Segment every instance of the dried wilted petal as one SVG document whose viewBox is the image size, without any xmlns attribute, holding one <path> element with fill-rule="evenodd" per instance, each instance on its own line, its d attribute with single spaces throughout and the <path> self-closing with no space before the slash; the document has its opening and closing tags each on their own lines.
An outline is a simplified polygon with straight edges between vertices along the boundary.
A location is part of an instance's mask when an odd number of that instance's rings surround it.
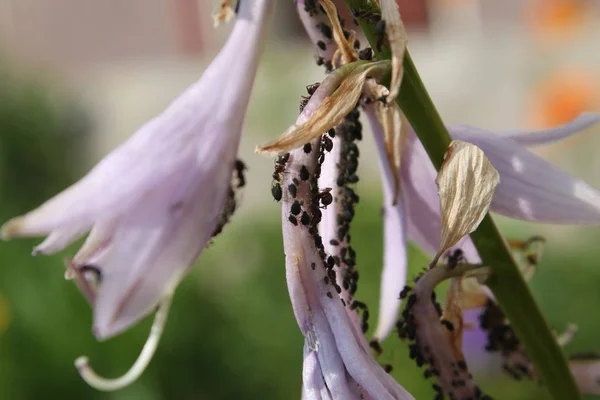
<svg viewBox="0 0 600 400">
<path fill-rule="evenodd" d="M 461 294 L 459 301 L 460 308 L 464 311 L 485 306 L 489 298 L 488 293 L 478 279 L 474 277 L 464 277 L 461 281 Z"/>
<path fill-rule="evenodd" d="M 373 80 L 368 80 L 365 84 L 363 91 L 364 96 L 368 99 L 374 102 L 366 106 L 367 114 L 373 114 L 374 120 L 371 122 L 372 126 L 377 126 L 382 130 L 385 147 L 385 156 L 392 172 L 394 181 L 393 190 L 393 205 L 397 205 L 400 186 L 400 173 L 401 155 L 403 147 L 403 143 L 408 133 L 408 122 L 398 106 L 395 102 L 385 104 L 381 101 L 376 101 L 389 95 L 389 91 L 383 86 L 378 84 Z"/>
<path fill-rule="evenodd" d="M 464 236 L 474 231 L 488 211 L 495 188 L 499 182 L 499 176 L 498 172 L 487 159 L 482 150 L 476 146 L 466 142 L 455 140 L 450 144 L 443 163 L 436 179 L 440 201 L 441 219 L 442 227 L 440 248 L 431 265 L 435 265 L 441 254 L 454 245 Z"/>
<path fill-rule="evenodd" d="M 450 284 L 442 317 L 444 322 L 445 320 L 451 324 L 445 324 L 447 337 L 457 359 L 465 360 L 462 351 L 463 319 L 463 315 L 461 307 L 462 288 L 461 279 L 463 278 L 459 277 L 451 279 Z"/>
<path fill-rule="evenodd" d="M 393 205 L 397 204 L 400 187 L 400 172 L 401 156 L 404 138 L 406 137 L 408 123 L 405 116 L 401 111 L 399 107 L 395 102 L 387 105 L 380 102 L 375 105 L 375 109 L 384 131 L 385 144 L 388 161 L 394 173 L 394 200 Z"/>
<path fill-rule="evenodd" d="M 407 43 L 407 34 L 399 12 L 398 5 L 395 0 L 380 0 L 382 19 L 385 24 L 385 30 L 392 54 L 392 71 L 390 87 L 390 93 L 388 97 L 388 102 L 392 102 L 397 97 L 403 74 L 403 61 Z"/>
<path fill-rule="evenodd" d="M 342 64 L 346 64 L 358 60 L 353 46 L 354 40 L 354 36 L 353 32 L 347 40 L 341 26 L 336 7 L 331 0 L 319 0 L 320 4 L 325 10 L 332 25 L 334 40 L 338 48 L 337 52 L 341 53 L 342 60 Z"/>
<path fill-rule="evenodd" d="M 285 133 L 275 140 L 262 146 L 256 148 L 256 153 L 272 156 L 276 156 L 293 149 L 301 147 L 306 143 L 310 142 L 340 123 L 344 117 L 355 107 L 362 93 L 363 86 L 368 77 L 378 77 L 389 70 L 389 62 L 383 61 L 373 63 L 357 62 L 350 64 L 335 71 L 326 78 L 313 95 L 306 107 L 314 109 L 304 121 L 289 128 Z"/>
<path fill-rule="evenodd" d="M 234 8 L 230 5 L 230 0 L 221 0 L 220 4 L 217 7 L 213 13 L 213 25 L 216 29 L 222 22 L 228 23 L 232 19 L 235 14 Z M 242 0 L 237 0 L 240 1 Z"/>
</svg>

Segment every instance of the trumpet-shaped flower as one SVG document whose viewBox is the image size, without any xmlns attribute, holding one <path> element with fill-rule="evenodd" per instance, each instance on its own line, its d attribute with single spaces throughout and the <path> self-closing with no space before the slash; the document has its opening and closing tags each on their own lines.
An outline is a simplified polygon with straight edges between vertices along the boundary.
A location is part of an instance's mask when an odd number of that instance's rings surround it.
<svg viewBox="0 0 600 400">
<path fill-rule="evenodd" d="M 286 258 L 286 277 L 295 317 L 304 336 L 303 399 L 412 399 L 411 395 L 402 388 L 382 367 L 373 357 L 364 337 L 357 316 L 356 308 L 362 304 L 353 300 L 353 291 L 348 283 L 353 280 L 351 265 L 336 253 L 345 239 L 334 234 L 331 229 L 337 208 L 328 200 L 324 200 L 332 189 L 318 186 L 330 180 L 327 175 L 319 179 L 325 160 L 329 157 L 334 157 L 329 163 L 340 163 L 340 155 L 328 154 L 332 150 L 330 138 L 315 139 L 309 145 L 279 157 L 278 164 L 285 164 L 285 173 L 281 174 L 281 185 L 284 189 L 282 204 L 283 235 Z M 309 115 L 315 111 L 324 97 L 336 87 L 326 80 L 316 91 L 298 119 L 297 124 L 303 124 Z M 325 225 L 319 234 L 319 222 Z M 333 146 L 343 146 L 337 139 Z"/>
<path fill-rule="evenodd" d="M 600 193 L 583 181 L 572 176 L 527 150 L 526 146 L 533 146 L 551 143 L 578 133 L 600 122 L 600 116 L 595 114 L 584 114 L 570 123 L 553 129 L 536 131 L 514 131 L 494 133 L 483 129 L 465 126 L 449 126 L 448 130 L 453 138 L 474 144 L 483 150 L 490 162 L 499 172 L 500 182 L 496 188 L 490 210 L 509 217 L 530 221 L 566 224 L 600 224 Z M 400 189 L 395 204 L 389 198 L 389 193 L 393 193 L 393 184 L 388 177 L 393 175 L 388 162 L 381 162 L 384 175 L 384 190 L 386 194 L 385 217 L 386 233 L 398 238 L 390 248 L 389 243 L 393 240 L 386 237 L 384 276 L 397 279 L 382 279 L 382 307 L 386 313 L 380 317 L 379 339 L 385 337 L 393 327 L 400 302 L 397 296 L 397 289 L 403 287 L 406 277 L 406 238 L 414 242 L 424 251 L 435 254 L 441 244 L 440 206 L 435 180 L 437 174 L 423 147 L 411 129 L 402 149 Z M 386 158 L 383 129 L 372 112 L 368 113 L 382 160 Z M 468 261 L 476 264 L 480 259 L 470 239 L 466 238 L 460 245 Z"/>
<path fill-rule="evenodd" d="M 2 238 L 48 235 L 46 239 L 34 249 L 34 254 L 53 254 L 89 232 L 85 243 L 69 264 L 67 274 L 75 278 L 94 309 L 94 333 L 100 339 L 105 339 L 121 332 L 152 311 L 162 298 L 169 295 L 201 253 L 219 224 L 227 202 L 240 136 L 265 32 L 266 20 L 272 5 L 270 0 L 246 0 L 241 2 L 237 20 L 227 43 L 199 80 L 172 102 L 166 110 L 145 124 L 127 141 L 107 156 L 78 182 L 31 212 L 11 220 L 2 227 Z"/>
</svg>

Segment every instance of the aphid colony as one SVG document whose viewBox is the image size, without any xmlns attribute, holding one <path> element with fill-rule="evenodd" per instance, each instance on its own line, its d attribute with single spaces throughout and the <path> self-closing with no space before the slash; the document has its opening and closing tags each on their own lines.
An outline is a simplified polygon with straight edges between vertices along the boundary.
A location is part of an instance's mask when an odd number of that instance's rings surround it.
<svg viewBox="0 0 600 400">
<path fill-rule="evenodd" d="M 237 159 L 235 162 L 232 177 L 232 182 L 228 189 L 227 197 L 224 203 L 219 220 L 212 234 L 213 238 L 221 233 L 224 227 L 229 221 L 236 210 L 237 207 L 236 192 L 245 186 L 246 182 L 245 174 L 246 166 L 241 160 Z"/>
<path fill-rule="evenodd" d="M 525 354 L 522 346 L 512 327 L 501 310 L 492 300 L 488 299 L 484 310 L 479 317 L 479 327 L 487 333 L 487 342 L 484 349 L 489 352 L 499 352 L 503 358 L 503 369 L 508 375 L 514 379 L 519 380 L 523 378 L 533 379 L 535 377 L 533 369 Z"/>
<path fill-rule="evenodd" d="M 400 318 L 396 324 L 397 334 L 404 341 L 409 342 L 409 355 L 416 363 L 418 367 L 426 366 L 423 375 L 426 379 L 433 378 L 437 382 L 431 385 L 435 392 L 434 400 L 442 400 L 446 394 L 450 399 L 462 400 L 471 399 L 490 400 L 491 397 L 483 393 L 479 387 L 475 385 L 469 372 L 465 361 L 455 354 L 449 341 L 447 333 L 452 333 L 455 329 L 452 323 L 442 317 L 443 313 L 442 308 L 436 298 L 436 294 L 433 287 L 427 287 L 421 281 L 427 272 L 426 271 L 415 278 L 415 287 L 405 286 L 399 295 L 400 299 L 405 300 L 405 305 Z M 456 250 L 448 255 L 447 269 L 455 268 L 458 263 L 464 262 L 462 251 Z"/>
<path fill-rule="evenodd" d="M 290 202 L 288 220 L 290 224 L 307 229 L 312 238 L 325 268 L 323 282 L 334 287 L 328 295 L 333 299 L 333 290 L 339 295 L 342 303 L 362 313 L 362 330 L 367 332 L 369 313 L 366 304 L 352 299 L 357 289 L 358 273 L 355 268 L 356 264 L 356 253 L 350 244 L 350 224 L 354 217 L 354 206 L 360 199 L 352 187 L 359 180 L 357 174 L 359 152 L 355 141 L 362 138 L 362 126 L 359 120 L 359 112 L 355 109 L 345 117 L 337 127 L 322 135 L 320 139 L 304 145 L 303 152 L 308 155 L 314 154 L 317 162 L 313 173 L 303 164 L 294 173 L 286 168 L 290 157 L 289 153 L 279 156 L 275 161 L 271 193 L 276 201 L 284 200 Z M 318 181 L 325 158 L 333 149 L 335 137 L 338 137 L 340 156 L 337 166 L 338 176 L 334 187 L 319 188 Z M 335 236 L 328 239 L 328 244 L 336 249 L 329 255 L 325 250 L 325 245 L 318 229 L 322 216 L 322 210 L 332 205 L 336 201 L 336 225 Z M 303 97 L 301 107 L 302 109 L 317 89 L 319 84 L 307 86 L 308 97 Z M 283 187 L 284 174 L 296 174 L 290 179 L 286 179 L 287 187 Z M 309 194 L 307 196 L 299 196 L 300 192 Z M 316 270 L 316 264 L 312 263 L 311 268 Z"/>
<path fill-rule="evenodd" d="M 324 18 L 324 21 L 316 23 L 315 27 L 321 36 L 321 40 L 317 40 L 316 44 L 319 50 L 324 52 L 328 50 L 328 45 L 333 41 L 334 37 L 332 27 L 326 22 L 328 18 Z M 307 12 L 311 18 L 320 14 L 326 15 L 326 13 L 322 6 L 318 4 L 318 0 L 309 0 L 305 2 L 304 12 Z M 370 47 L 360 50 L 361 45 L 359 40 L 354 40 L 353 45 L 354 49 L 358 52 L 357 57 L 362 60 L 373 60 L 373 53 Z M 319 66 L 323 65 L 327 72 L 331 72 L 333 69 L 332 61 L 318 55 L 316 57 L 316 62 Z M 385 25 L 379 16 L 380 24 L 384 25 L 378 28 L 382 33 L 380 36 L 380 45 L 378 41 L 378 49 L 382 46 L 386 37 L 385 32 Z M 338 15 L 339 21 L 342 28 L 345 39 L 349 39 L 352 33 L 348 30 L 344 29 L 344 20 Z M 357 26 L 357 20 L 353 21 Z"/>
</svg>

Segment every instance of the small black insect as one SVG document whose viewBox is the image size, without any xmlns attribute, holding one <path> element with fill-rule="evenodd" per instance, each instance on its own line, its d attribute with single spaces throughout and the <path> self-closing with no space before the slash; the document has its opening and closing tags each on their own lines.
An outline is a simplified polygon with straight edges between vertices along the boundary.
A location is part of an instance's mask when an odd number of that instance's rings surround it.
<svg viewBox="0 0 600 400">
<path fill-rule="evenodd" d="M 308 85 L 306 87 L 306 91 L 307 89 L 308 94 L 312 96 L 312 94 L 314 94 L 320 85 L 320 83 L 318 82 L 310 85 Z"/>
<path fill-rule="evenodd" d="M 297 220 L 294 216 L 290 215 L 288 218 L 289 222 L 290 222 L 295 226 L 299 225 L 298 224 Z"/>
<path fill-rule="evenodd" d="M 371 47 L 367 47 L 359 52 L 358 56 L 360 60 L 371 61 L 373 58 L 373 52 Z"/>
<path fill-rule="evenodd" d="M 290 153 L 285 153 L 277 158 L 276 162 L 279 164 L 286 164 L 290 157 Z"/>
<path fill-rule="evenodd" d="M 303 181 L 307 181 L 310 177 L 309 171 L 308 171 L 307 167 L 303 165 L 300 170 L 300 177 Z"/>
<path fill-rule="evenodd" d="M 328 135 L 332 138 L 334 138 L 336 134 L 336 132 L 334 128 L 332 128 L 328 131 Z"/>
<path fill-rule="evenodd" d="M 247 168 L 244 163 L 244 162 L 239 159 L 238 158 L 235 162 L 235 169 L 237 177 L 237 188 L 245 187 L 246 181 L 244 173 L 244 172 Z"/>
<path fill-rule="evenodd" d="M 405 299 L 408 295 L 408 294 L 412 289 L 412 288 L 408 286 L 404 286 L 404 287 L 400 293 L 399 298 L 400 299 Z"/>
<path fill-rule="evenodd" d="M 299 214 L 300 214 L 301 210 L 301 205 L 299 201 L 297 200 L 295 200 L 292 205 L 290 209 L 291 214 L 295 216 Z"/>
<path fill-rule="evenodd" d="M 317 46 L 322 50 L 325 51 L 327 47 L 325 42 L 320 40 L 316 42 Z"/>
<path fill-rule="evenodd" d="M 330 193 L 332 189 L 330 188 L 326 188 L 318 194 L 318 197 L 323 207 L 327 207 L 329 205 L 333 202 L 333 197 L 331 193 Z"/>
<path fill-rule="evenodd" d="M 347 182 L 352 183 L 357 183 L 359 180 L 358 176 L 354 174 L 352 175 L 348 175 L 350 176 L 346 177 Z"/>
<path fill-rule="evenodd" d="M 322 249 L 323 247 L 322 237 L 318 235 L 314 237 L 315 246 L 319 249 Z"/>
<path fill-rule="evenodd" d="M 333 37 L 333 32 L 331 27 L 325 23 L 320 23 L 316 25 L 318 26 L 317 27 L 320 31 L 323 36 L 327 39 L 331 40 Z"/>
<path fill-rule="evenodd" d="M 383 350 L 380 345 L 379 341 L 374 339 L 369 342 L 369 345 L 376 353 L 378 355 L 382 354 Z"/>
<path fill-rule="evenodd" d="M 271 187 L 271 192 L 273 197 L 275 201 L 279 202 L 282 198 L 282 190 L 281 186 L 279 182 L 273 182 L 272 186 Z"/>
<path fill-rule="evenodd" d="M 326 264 L 326 268 L 331 269 L 334 267 L 335 263 L 335 261 L 333 257 L 331 256 L 329 256 L 326 261 L 325 266 Z"/>
<path fill-rule="evenodd" d="M 292 183 L 288 185 L 288 190 L 293 199 L 294 198 L 297 196 L 297 186 Z"/>
<path fill-rule="evenodd" d="M 445 319 L 443 319 L 442 318 L 441 323 L 448 331 L 452 332 L 454 331 L 454 327 L 452 323 L 449 321 Z"/>
<path fill-rule="evenodd" d="M 312 151 L 312 147 L 311 143 L 306 143 L 303 147 L 304 152 L 307 154 L 308 154 Z"/>
<path fill-rule="evenodd" d="M 302 99 L 300 103 L 299 110 L 301 112 L 302 112 L 308 103 L 310 98 L 302 97 Z"/>
<path fill-rule="evenodd" d="M 325 151 L 330 152 L 332 151 L 333 147 L 333 142 L 328 136 L 324 135 L 323 134 L 322 141 L 323 147 Z"/>
<path fill-rule="evenodd" d="M 460 249 L 456 249 L 455 251 L 448 256 L 448 260 L 447 264 L 449 269 L 453 269 L 454 268 L 460 263 L 464 262 L 464 254 L 462 250 Z"/>
<path fill-rule="evenodd" d="M 309 225 L 311 220 L 310 217 L 307 212 L 303 212 L 301 218 L 301 223 L 306 226 Z"/>
</svg>

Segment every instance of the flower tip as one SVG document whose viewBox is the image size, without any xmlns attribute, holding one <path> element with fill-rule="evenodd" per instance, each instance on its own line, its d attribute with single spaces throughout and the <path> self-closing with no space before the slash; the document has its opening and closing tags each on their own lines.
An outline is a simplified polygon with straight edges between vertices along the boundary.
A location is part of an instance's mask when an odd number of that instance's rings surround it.
<svg viewBox="0 0 600 400">
<path fill-rule="evenodd" d="M 17 217 L 10 220 L 1 227 L 0 228 L 0 240 L 9 240 L 19 235 L 22 230 L 24 223 L 24 217 Z"/>
<path fill-rule="evenodd" d="M 74 361 L 75 366 L 80 373 L 82 373 L 82 370 L 89 367 L 89 360 L 87 356 L 80 356 Z"/>
<path fill-rule="evenodd" d="M 34 256 L 41 255 L 45 255 L 49 254 L 45 251 L 45 247 L 41 245 L 38 245 L 33 248 L 31 255 Z"/>
<path fill-rule="evenodd" d="M 272 146 L 267 145 L 263 146 L 257 145 L 255 148 L 255 153 L 262 156 L 270 157 L 274 157 L 278 156 L 282 154 L 282 152 L 280 152 L 272 150 Z"/>
<path fill-rule="evenodd" d="M 95 337 L 97 341 L 102 342 L 107 340 L 123 332 L 123 331 L 130 326 L 118 323 L 104 324 L 95 323 L 92 329 L 92 333 L 94 337 Z"/>
</svg>

